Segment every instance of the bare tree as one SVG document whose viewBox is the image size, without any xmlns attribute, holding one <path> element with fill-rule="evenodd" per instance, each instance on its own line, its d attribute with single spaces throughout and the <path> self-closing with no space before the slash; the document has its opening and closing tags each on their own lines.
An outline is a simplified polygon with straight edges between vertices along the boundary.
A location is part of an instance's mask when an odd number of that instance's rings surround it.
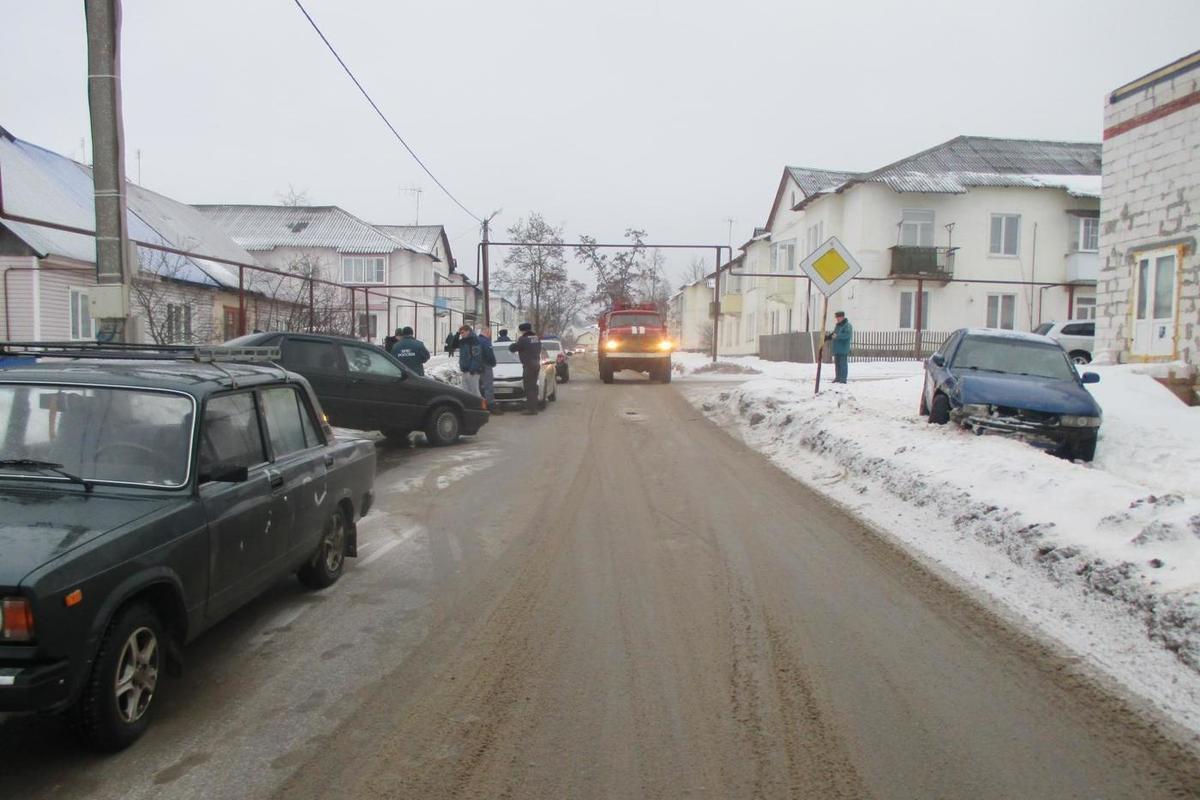
<svg viewBox="0 0 1200 800">
<path fill-rule="evenodd" d="M 709 275 L 709 270 L 706 260 L 700 256 L 694 256 L 690 262 L 684 273 L 683 279 L 684 281 L 681 287 L 690 285 L 705 279 Z"/>
<path fill-rule="evenodd" d="M 146 336 L 155 344 L 193 344 L 210 342 L 214 339 L 215 329 L 212 309 L 214 288 L 196 284 L 189 274 L 194 267 L 185 256 L 157 251 L 138 249 L 138 274 L 132 282 L 130 298 L 135 315 L 139 318 Z"/>
<path fill-rule="evenodd" d="M 276 197 L 280 204 L 289 207 L 302 207 L 311 205 L 311 201 L 309 197 L 307 189 L 298 190 L 290 184 L 285 192 L 277 192 Z"/>
<path fill-rule="evenodd" d="M 281 272 L 255 272 L 248 282 L 248 288 L 261 298 L 255 326 L 267 330 L 285 330 L 345 334 L 351 330 L 349 289 L 318 281 L 325 277 L 325 262 L 317 256 L 305 254 L 292 259 Z"/>
<path fill-rule="evenodd" d="M 630 247 L 613 255 L 601 252 L 594 237 L 584 235 L 580 237 L 581 244 L 576 247 L 576 255 L 595 276 L 596 286 L 592 298 L 593 302 L 609 308 L 616 302 L 634 302 L 638 300 L 640 284 L 649 269 L 645 256 L 645 231 L 631 228 L 626 230 L 625 237 L 630 240 Z"/>
<path fill-rule="evenodd" d="M 497 287 L 518 297 L 518 306 L 523 310 L 527 302 L 530 320 L 538 332 L 558 331 L 577 315 L 587 295 L 587 288 L 581 282 L 569 280 L 566 269 L 565 247 L 562 237 L 562 228 L 553 226 L 538 213 L 532 212 L 528 219 L 520 219 L 507 230 L 510 241 L 520 243 L 506 254 L 502 267 L 494 274 Z"/>
</svg>

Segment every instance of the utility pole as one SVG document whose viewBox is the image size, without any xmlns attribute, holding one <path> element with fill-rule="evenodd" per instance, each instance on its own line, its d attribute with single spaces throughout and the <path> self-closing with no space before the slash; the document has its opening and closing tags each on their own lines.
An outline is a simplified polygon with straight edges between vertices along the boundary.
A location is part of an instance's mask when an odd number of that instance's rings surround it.
<svg viewBox="0 0 1200 800">
<path fill-rule="evenodd" d="M 101 330 L 98 335 L 116 341 L 125 341 L 129 314 L 129 292 L 134 266 L 133 252 L 129 243 L 126 213 L 124 148 L 120 77 L 120 40 L 121 0 L 85 0 L 88 61 L 88 90 L 93 153 L 97 287 L 89 297 L 92 317 L 101 321 Z"/>
<path fill-rule="evenodd" d="M 489 228 L 491 220 L 501 212 L 497 210 L 482 221 L 482 240 L 481 244 L 483 304 L 483 328 L 490 333 L 490 283 L 489 260 Z"/>
</svg>

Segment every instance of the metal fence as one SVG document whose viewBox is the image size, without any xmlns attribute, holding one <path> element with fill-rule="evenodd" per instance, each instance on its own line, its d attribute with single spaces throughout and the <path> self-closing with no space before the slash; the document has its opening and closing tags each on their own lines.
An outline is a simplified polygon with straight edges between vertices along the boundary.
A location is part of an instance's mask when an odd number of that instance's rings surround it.
<svg viewBox="0 0 1200 800">
<path fill-rule="evenodd" d="M 923 361 L 935 352 L 951 332 L 904 330 L 882 331 L 857 331 L 853 335 L 850 362 L 883 361 Z M 765 360 L 813 363 L 821 344 L 821 333 L 814 331 L 759 336 L 759 356 Z M 832 361 L 828 346 L 823 358 L 828 363 Z"/>
</svg>

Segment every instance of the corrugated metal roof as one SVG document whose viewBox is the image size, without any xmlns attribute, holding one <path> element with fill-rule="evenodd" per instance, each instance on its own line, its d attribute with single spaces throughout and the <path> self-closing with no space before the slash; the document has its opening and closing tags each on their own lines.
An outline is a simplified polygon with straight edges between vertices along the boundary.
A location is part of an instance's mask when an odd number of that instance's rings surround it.
<svg viewBox="0 0 1200 800">
<path fill-rule="evenodd" d="M 5 209 L 12 214 L 90 230 L 95 228 L 93 181 L 90 169 L 63 156 L 6 134 L 0 128 L 0 179 L 3 183 Z M 133 239 L 250 262 L 250 255 L 225 238 L 219 252 L 212 251 L 222 237 L 213 233 L 198 214 L 179 210 L 188 207 L 127 182 L 127 223 L 129 236 Z M 42 256 L 54 255 L 89 263 L 95 263 L 94 237 L 1 219 L 1 224 Z M 160 254 L 156 251 L 138 248 L 138 258 L 143 267 L 161 273 L 169 271 L 170 278 L 209 286 L 237 286 L 237 281 L 228 268 L 204 260 Z"/>
<path fill-rule="evenodd" d="M 388 225 L 376 225 L 375 227 L 406 244 L 408 249 L 430 255 L 433 251 L 443 233 L 443 226 L 438 225 L 418 226 Z"/>
<path fill-rule="evenodd" d="M 858 176 L 859 173 L 789 166 L 785 169 L 798 184 L 805 195 L 809 196 L 826 191 L 841 184 L 850 179 Z"/>
<path fill-rule="evenodd" d="M 317 248 L 331 248 L 343 253 L 384 254 L 400 249 L 413 249 L 405 242 L 335 206 L 199 205 L 195 208 L 242 247 L 250 251 L 268 251 L 278 247 Z"/>
</svg>

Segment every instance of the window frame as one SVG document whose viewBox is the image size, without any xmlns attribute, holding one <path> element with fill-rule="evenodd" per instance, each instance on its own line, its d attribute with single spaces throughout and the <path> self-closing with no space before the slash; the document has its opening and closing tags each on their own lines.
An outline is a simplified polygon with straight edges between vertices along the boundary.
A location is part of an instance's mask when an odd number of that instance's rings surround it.
<svg viewBox="0 0 1200 800">
<path fill-rule="evenodd" d="M 388 267 L 386 255 L 356 254 L 341 254 L 341 276 L 343 284 L 364 285 L 383 285 L 387 283 Z M 372 279 L 368 281 L 368 262 L 378 262 L 378 280 Z M 362 267 L 361 279 L 355 279 L 354 272 L 356 267 Z M 346 271 L 350 267 L 350 277 Z"/>
<path fill-rule="evenodd" d="M 172 343 L 186 344 L 193 341 L 192 306 L 187 303 L 166 303 L 166 331 L 168 340 Z M 183 311 L 182 320 L 177 316 Z"/>
<path fill-rule="evenodd" d="M 989 292 L 986 296 L 985 307 L 985 327 L 1000 330 L 1016 330 L 1017 316 L 1017 294 L 1006 292 Z M 1003 327 L 1004 309 L 1004 303 L 1006 299 L 1011 301 L 1011 327 Z M 996 300 L 996 324 L 992 324 L 992 299 Z"/>
<path fill-rule="evenodd" d="M 236 395 L 247 395 L 251 397 L 254 406 L 259 436 L 260 451 L 266 460 L 245 466 L 248 471 L 261 469 L 273 463 L 270 442 L 266 435 L 266 423 L 261 401 L 258 395 L 259 387 L 245 387 L 211 394 L 205 398 L 194 434 L 195 441 L 194 454 L 195 474 L 198 487 L 214 481 L 201 481 L 200 460 L 203 447 L 203 434 L 209 406 L 213 401 Z"/>
<path fill-rule="evenodd" d="M 935 246 L 936 214 L 935 209 L 919 208 L 902 208 L 900 217 L 898 243 L 901 247 L 924 247 L 931 248 Z M 917 242 L 913 244 L 904 243 L 904 232 L 910 226 L 916 228 L 917 236 Z M 928 221 L 910 221 L 905 219 L 906 214 L 928 214 Z M 927 227 L 928 235 L 928 244 L 924 242 L 921 234 Z"/>
<path fill-rule="evenodd" d="M 72 341 L 95 341 L 97 328 L 96 321 L 90 314 L 90 298 L 89 287 L 68 287 L 68 301 L 69 305 L 68 324 L 68 338 Z M 90 329 L 90 335 L 83 335 L 82 328 L 82 318 L 77 316 L 77 312 L 84 310 L 87 309 L 87 318 Z M 82 297 L 82 304 L 77 306 L 77 297 Z"/>
<path fill-rule="evenodd" d="M 989 215 L 989 241 L 988 256 L 995 258 L 1019 258 L 1021 250 L 1021 215 L 1017 213 L 1005 212 L 994 212 Z M 1015 220 L 1016 229 L 1015 240 L 1015 251 L 1010 253 L 1005 251 L 1005 244 L 1007 237 L 1009 220 Z M 999 243 L 1000 250 L 995 249 L 996 243 L 993 227 L 998 218 L 1001 222 Z"/>
<path fill-rule="evenodd" d="M 1074 306 L 1072 318 L 1078 320 L 1096 321 L 1096 316 L 1097 303 L 1095 296 L 1079 296 L 1074 299 Z M 1081 316 L 1080 314 L 1083 309 L 1087 309 L 1087 316 Z"/>
<path fill-rule="evenodd" d="M 1098 253 L 1099 245 L 1100 222 L 1099 217 L 1086 216 L 1077 218 L 1076 223 L 1075 252 L 1088 253 Z M 1085 246 L 1087 239 L 1086 230 L 1089 226 L 1089 222 L 1094 229 L 1095 235 L 1095 246 L 1091 247 Z"/>
<path fill-rule="evenodd" d="M 913 324 L 916 320 L 916 290 L 903 290 L 899 293 L 900 309 L 899 330 L 918 330 L 917 326 Z M 922 290 L 923 299 L 921 304 L 922 322 L 920 329 L 924 331 L 929 329 L 928 323 L 929 319 L 930 295 L 929 290 Z M 904 304 L 906 295 L 909 299 L 909 306 L 908 310 L 909 322 L 908 326 L 904 325 L 905 308 Z"/>
</svg>

